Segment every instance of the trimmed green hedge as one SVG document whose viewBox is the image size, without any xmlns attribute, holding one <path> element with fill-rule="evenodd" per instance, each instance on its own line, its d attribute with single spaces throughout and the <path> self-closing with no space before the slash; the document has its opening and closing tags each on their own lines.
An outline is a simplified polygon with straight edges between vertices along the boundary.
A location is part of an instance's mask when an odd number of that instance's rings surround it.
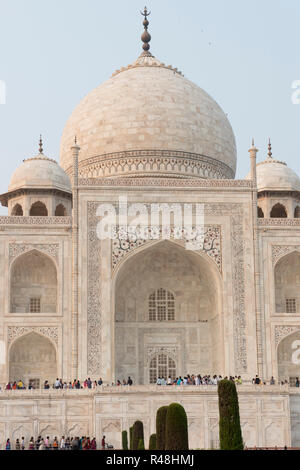
<svg viewBox="0 0 300 470">
<path fill-rule="evenodd" d="M 179 403 L 173 403 L 168 406 L 167 410 L 166 419 L 166 431 L 165 450 L 188 450 L 188 428 L 187 417 L 186 413 L 184 409 Z"/>
<path fill-rule="evenodd" d="M 240 422 L 238 396 L 235 383 L 233 381 L 224 379 L 219 382 L 218 386 L 219 408 L 219 414 L 220 416 L 219 423 L 220 450 L 243 450 L 243 442 Z"/>
<path fill-rule="evenodd" d="M 138 450 L 139 442 L 141 439 L 143 442 L 143 446 L 144 444 L 144 438 L 143 423 L 140 421 L 136 421 L 133 426 L 132 446 L 132 450 Z"/>
<path fill-rule="evenodd" d="M 134 449 L 133 448 L 133 427 L 132 425 L 129 429 L 130 445 L 130 450 Z"/>
<path fill-rule="evenodd" d="M 128 440 L 127 431 L 125 430 L 123 431 L 122 432 L 122 449 L 124 450 L 128 450 Z"/>
<path fill-rule="evenodd" d="M 165 445 L 166 435 L 166 418 L 168 407 L 169 406 L 162 406 L 157 410 L 156 419 L 156 449 L 159 450 L 164 450 L 166 449 Z"/>
<path fill-rule="evenodd" d="M 138 450 L 145 450 L 144 443 L 142 439 L 140 439 L 138 443 Z"/>
<path fill-rule="evenodd" d="M 156 448 L 156 434 L 151 434 L 149 440 L 149 450 L 156 450 L 157 446 Z"/>
</svg>

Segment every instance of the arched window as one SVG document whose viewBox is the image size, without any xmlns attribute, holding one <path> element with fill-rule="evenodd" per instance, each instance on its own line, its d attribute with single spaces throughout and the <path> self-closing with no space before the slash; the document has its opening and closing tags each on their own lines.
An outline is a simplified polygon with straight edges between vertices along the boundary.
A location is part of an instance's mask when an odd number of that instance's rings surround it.
<svg viewBox="0 0 300 470">
<path fill-rule="evenodd" d="M 64 216 L 68 215 L 66 213 L 66 209 L 63 204 L 58 204 L 60 205 L 57 205 L 55 212 L 55 216 Z"/>
<path fill-rule="evenodd" d="M 264 214 L 262 208 L 258 206 L 257 210 L 257 214 L 258 218 L 264 218 Z"/>
<path fill-rule="evenodd" d="M 170 292 L 164 289 L 160 288 L 154 292 L 149 296 L 149 321 L 171 321 L 175 319 L 175 304 L 174 295 Z"/>
<path fill-rule="evenodd" d="M 30 216 L 48 216 L 48 212 L 45 204 L 39 201 L 36 201 L 31 207 L 30 212 Z"/>
<path fill-rule="evenodd" d="M 287 218 L 287 213 L 285 208 L 282 204 L 278 203 L 274 205 L 271 211 L 270 216 L 272 218 Z"/>
<path fill-rule="evenodd" d="M 156 384 L 158 377 L 167 379 L 170 376 L 173 381 L 176 377 L 176 368 L 175 361 L 171 358 L 165 354 L 161 353 L 151 359 L 149 373 L 149 378 L 150 384 Z"/>
<path fill-rule="evenodd" d="M 300 206 L 296 206 L 295 210 L 294 211 L 294 218 L 300 218 Z"/>
<path fill-rule="evenodd" d="M 11 214 L 13 216 L 23 216 L 23 210 L 21 205 L 20 204 L 16 204 L 13 208 Z"/>
</svg>

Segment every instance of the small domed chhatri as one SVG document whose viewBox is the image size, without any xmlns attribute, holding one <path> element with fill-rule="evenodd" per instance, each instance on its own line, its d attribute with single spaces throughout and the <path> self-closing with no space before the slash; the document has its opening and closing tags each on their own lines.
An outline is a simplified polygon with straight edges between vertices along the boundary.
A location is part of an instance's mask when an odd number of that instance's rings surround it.
<svg viewBox="0 0 300 470">
<path fill-rule="evenodd" d="M 84 98 L 72 113 L 64 129 L 61 141 L 60 163 L 67 173 L 71 174 L 72 160 L 71 148 L 74 136 L 77 134 L 81 149 L 79 157 L 79 174 L 84 177 L 121 176 L 157 176 L 219 178 L 234 178 L 236 167 L 236 148 L 235 139 L 230 123 L 221 108 L 207 93 L 184 77 L 178 70 L 159 61 L 149 51 L 149 44 L 151 37 L 148 31 L 147 9 L 143 11 L 145 32 L 142 36 L 143 52 L 134 63 L 115 72 L 110 79 L 96 88 Z"/>
<path fill-rule="evenodd" d="M 40 144 L 38 156 L 24 160 L 22 165 L 19 166 L 12 175 L 9 186 L 9 191 L 13 191 L 22 188 L 45 188 L 58 189 L 64 191 L 71 192 L 71 183 L 69 177 L 59 165 L 56 160 L 48 158 L 43 153 L 42 142 L 40 138 Z"/>
<path fill-rule="evenodd" d="M 72 190 L 70 178 L 59 165 L 56 160 L 46 157 L 43 152 L 43 145 L 41 136 L 40 135 L 39 146 L 39 152 L 35 157 L 24 160 L 22 164 L 16 169 L 11 178 L 8 190 L 5 194 L 0 194 L 0 201 L 2 205 L 8 207 L 8 211 L 10 215 L 27 216 L 31 215 L 38 216 L 49 216 L 47 215 L 61 216 L 70 215 L 72 205 L 71 201 L 72 197 Z"/>
<path fill-rule="evenodd" d="M 293 170 L 288 167 L 286 163 L 273 158 L 271 148 L 271 144 L 269 139 L 268 150 L 268 157 L 264 161 L 257 163 L 257 187 L 259 191 L 271 190 L 272 191 L 276 190 L 293 191 L 300 191 L 300 180 L 297 174 Z"/>
</svg>

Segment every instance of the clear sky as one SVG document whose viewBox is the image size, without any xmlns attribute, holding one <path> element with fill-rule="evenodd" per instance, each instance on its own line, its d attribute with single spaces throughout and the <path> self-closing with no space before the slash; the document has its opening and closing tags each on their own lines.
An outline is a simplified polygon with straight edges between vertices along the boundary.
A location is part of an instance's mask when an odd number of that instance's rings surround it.
<svg viewBox="0 0 300 470">
<path fill-rule="evenodd" d="M 245 177 L 249 167 L 248 149 L 253 136 L 259 151 L 259 161 L 266 157 L 268 137 L 272 140 L 273 156 L 283 160 L 300 175 L 300 105 L 292 104 L 292 82 L 300 79 L 300 0 L 147 0 L 147 6 L 152 12 L 150 17 L 151 51 L 161 61 L 177 67 L 188 78 L 207 91 L 227 113 L 236 137 L 238 153 L 237 177 Z M 141 0 L 0 0 L 0 80 L 6 83 L 6 104 L 0 104 L 0 192 L 6 192 L 12 172 L 26 158 L 37 154 L 39 133 L 43 134 L 45 155 L 58 159 L 61 134 L 66 120 L 81 98 L 99 84 L 108 79 L 113 71 L 134 61 L 141 51 L 142 18 L 139 12 L 145 5 Z M 6 208 L 1 208 L 0 213 L 6 213 Z"/>
</svg>

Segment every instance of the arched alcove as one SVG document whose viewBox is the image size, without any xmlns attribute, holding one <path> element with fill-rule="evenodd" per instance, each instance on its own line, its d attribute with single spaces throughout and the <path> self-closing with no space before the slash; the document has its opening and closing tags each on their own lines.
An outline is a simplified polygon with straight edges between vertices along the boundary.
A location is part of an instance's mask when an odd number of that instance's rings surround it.
<svg viewBox="0 0 300 470">
<path fill-rule="evenodd" d="M 55 210 L 55 216 L 66 216 L 67 214 L 67 212 L 65 206 L 62 204 L 58 204 Z"/>
<path fill-rule="evenodd" d="M 270 215 L 271 218 L 287 218 L 287 212 L 285 206 L 280 203 L 278 203 L 274 205 L 271 210 Z"/>
<path fill-rule="evenodd" d="M 14 262 L 11 269 L 10 282 L 11 313 L 37 313 L 41 312 L 48 313 L 55 313 L 57 310 L 57 270 L 54 261 L 48 256 L 36 250 L 33 250 L 18 257 Z"/>
<path fill-rule="evenodd" d="M 53 344 L 49 339 L 35 332 L 31 332 L 22 336 L 13 342 L 9 351 L 9 380 L 14 381 L 23 380 L 27 388 L 30 381 L 35 381 L 35 384 L 42 386 L 45 380 L 49 380 L 49 384 L 53 383 L 57 376 L 57 358 L 55 346 Z"/>
<path fill-rule="evenodd" d="M 32 205 L 30 209 L 30 216 L 48 216 L 48 211 L 46 205 L 40 201 L 38 201 L 33 204 Z"/>
<path fill-rule="evenodd" d="M 262 208 L 258 206 L 257 209 L 257 214 L 258 218 L 264 218 L 264 214 Z"/>
<path fill-rule="evenodd" d="M 133 255 L 124 262 L 117 275 L 115 286 L 115 378 L 121 380 L 129 375 L 134 378 L 135 383 L 150 383 L 150 361 L 156 350 L 168 357 L 171 349 L 176 366 L 176 374 L 181 375 L 192 373 L 222 373 L 222 345 L 220 337 L 220 316 L 221 294 L 219 273 L 213 262 L 194 252 L 188 250 L 171 241 L 162 241 L 151 245 Z M 152 307 L 155 311 L 155 319 L 150 315 Z M 158 308 L 162 309 L 158 316 Z"/>
<path fill-rule="evenodd" d="M 285 312 L 290 313 L 294 313 L 299 312 L 300 308 L 300 253 L 296 252 L 292 252 L 279 260 L 276 265 L 274 270 L 275 286 L 275 296 L 276 312 L 279 313 Z"/>
<path fill-rule="evenodd" d="M 300 206 L 296 206 L 294 212 L 294 218 L 300 218 Z"/>
<path fill-rule="evenodd" d="M 19 204 L 15 204 L 11 212 L 11 215 L 14 216 L 23 216 L 23 210 L 21 205 Z"/>
<path fill-rule="evenodd" d="M 291 385 L 295 385 L 296 377 L 300 378 L 300 330 L 298 330 L 289 335 L 282 339 L 277 348 L 278 379 L 281 381 L 288 380 Z"/>
</svg>

